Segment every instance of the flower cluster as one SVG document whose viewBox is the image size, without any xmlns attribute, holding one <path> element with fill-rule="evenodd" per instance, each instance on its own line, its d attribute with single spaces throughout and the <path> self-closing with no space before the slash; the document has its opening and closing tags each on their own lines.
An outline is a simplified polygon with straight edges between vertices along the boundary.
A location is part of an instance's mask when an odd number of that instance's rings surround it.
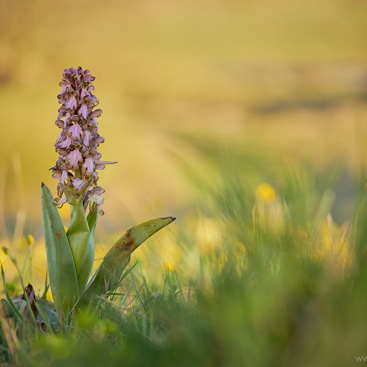
<svg viewBox="0 0 367 367">
<path fill-rule="evenodd" d="M 55 123 L 62 130 L 55 144 L 55 149 L 59 156 L 55 166 L 51 168 L 54 178 L 60 179 L 57 187 L 58 196 L 55 200 L 55 205 L 60 206 L 67 202 L 73 206 L 82 197 L 85 204 L 89 203 L 90 209 L 103 214 L 101 207 L 103 200 L 101 196 L 105 190 L 101 187 L 97 186 L 98 178 L 97 170 L 104 169 L 106 164 L 117 163 L 113 162 L 101 161 L 101 155 L 97 149 L 99 145 L 104 142 L 104 138 L 98 134 L 98 124 L 96 118 L 101 117 L 102 109 L 95 109 L 99 102 L 92 92 L 94 88 L 92 83 L 94 79 L 89 70 L 84 70 L 80 67 L 76 68 L 64 69 L 62 81 L 60 83 L 62 90 L 58 97 L 58 102 L 63 105 L 59 108 L 59 114 Z"/>
</svg>

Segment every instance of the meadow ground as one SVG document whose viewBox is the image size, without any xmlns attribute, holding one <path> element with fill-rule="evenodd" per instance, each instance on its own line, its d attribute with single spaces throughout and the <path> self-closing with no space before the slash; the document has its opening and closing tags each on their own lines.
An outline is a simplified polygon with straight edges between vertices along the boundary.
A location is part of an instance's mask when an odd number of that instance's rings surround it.
<svg viewBox="0 0 367 367">
<path fill-rule="evenodd" d="M 0 0 L 0 243 L 17 259 L 24 283 L 32 283 L 38 295 L 43 293 L 46 270 L 46 257 L 41 213 L 40 184 L 43 180 L 55 193 L 57 185 L 49 170 L 57 158 L 53 145 L 60 131 L 56 126 L 58 85 L 63 68 L 81 65 L 96 75 L 95 93 L 104 112 L 100 120 L 100 132 L 107 140 L 101 147 L 103 158 L 120 162 L 100 173 L 100 183 L 105 189 L 105 215 L 98 220 L 95 268 L 116 239 L 130 226 L 154 217 L 175 216 L 178 220 L 149 240 L 133 254 L 131 266 L 138 262 L 122 281 L 119 292 L 96 309 L 80 312 L 69 327 L 44 333 L 31 327 L 22 334 L 3 326 L 0 346 L 1 360 L 5 365 L 56 366 L 109 364 L 139 366 L 363 366 L 367 343 L 366 200 L 367 46 L 366 1 L 258 1 L 148 2 L 90 1 L 50 3 L 44 0 L 11 2 Z M 8 289 L 12 296 L 22 293 L 18 273 L 4 251 L 0 256 Z M 60 212 L 68 227 L 68 208 Z"/>
</svg>

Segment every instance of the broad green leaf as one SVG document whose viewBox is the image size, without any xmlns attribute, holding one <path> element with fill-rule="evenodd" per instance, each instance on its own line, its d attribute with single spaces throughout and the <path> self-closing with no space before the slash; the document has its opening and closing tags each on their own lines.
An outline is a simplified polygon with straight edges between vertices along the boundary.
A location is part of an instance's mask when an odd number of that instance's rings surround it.
<svg viewBox="0 0 367 367">
<path fill-rule="evenodd" d="M 72 252 L 60 217 L 57 209 L 53 204 L 53 197 L 51 191 L 43 183 L 41 188 L 42 204 L 42 210 L 44 227 L 47 258 L 51 290 L 56 304 L 61 310 L 64 316 L 72 309 L 80 294 L 77 275 Z"/>
<path fill-rule="evenodd" d="M 79 301 L 80 304 L 89 303 L 93 296 L 105 294 L 117 287 L 123 272 L 130 260 L 131 253 L 143 243 L 147 239 L 155 233 L 175 220 L 174 216 L 165 218 L 159 218 L 142 223 L 129 229 L 116 243 L 105 256 L 103 261 L 99 268 L 93 277 L 86 290 Z"/>
<path fill-rule="evenodd" d="M 93 227 L 91 229 L 85 215 L 83 201 L 80 199 L 72 208 L 71 220 L 67 235 L 71 250 L 73 254 L 78 280 L 80 292 L 83 291 L 88 280 L 93 266 L 95 252 L 94 241 L 94 231 L 98 214 L 91 213 L 91 217 L 90 220 Z"/>
</svg>

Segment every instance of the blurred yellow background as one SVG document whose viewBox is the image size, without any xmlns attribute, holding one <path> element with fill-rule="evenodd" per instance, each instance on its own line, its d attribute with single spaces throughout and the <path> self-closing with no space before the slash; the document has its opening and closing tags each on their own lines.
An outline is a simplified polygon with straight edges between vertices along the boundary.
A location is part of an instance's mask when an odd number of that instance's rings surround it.
<svg viewBox="0 0 367 367">
<path fill-rule="evenodd" d="M 120 231 L 152 217 L 172 215 L 183 218 L 200 210 L 194 186 L 181 167 L 187 165 L 215 182 L 217 160 L 208 163 L 200 154 L 192 142 L 216 149 L 233 149 L 260 157 L 265 167 L 285 157 L 291 157 L 296 163 L 308 162 L 320 171 L 336 159 L 343 158 L 347 165 L 347 173 L 358 169 L 365 156 L 367 81 L 367 2 L 362 0 L 275 1 L 263 0 L 165 1 L 94 1 L 0 0 L 0 240 L 11 241 L 14 232 L 32 233 L 37 241 L 42 241 L 43 232 L 41 218 L 40 185 L 43 180 L 55 193 L 57 184 L 48 170 L 58 159 L 53 146 L 60 131 L 54 124 L 59 106 L 56 98 L 64 68 L 81 66 L 90 69 L 95 78 L 95 93 L 104 112 L 99 121 L 100 133 L 107 140 L 100 148 L 104 159 L 120 162 L 100 173 L 100 184 L 106 189 L 104 210 L 106 214 L 99 220 L 100 242 L 104 241 L 108 233 Z M 203 226 L 217 226 L 204 216 Z"/>
</svg>

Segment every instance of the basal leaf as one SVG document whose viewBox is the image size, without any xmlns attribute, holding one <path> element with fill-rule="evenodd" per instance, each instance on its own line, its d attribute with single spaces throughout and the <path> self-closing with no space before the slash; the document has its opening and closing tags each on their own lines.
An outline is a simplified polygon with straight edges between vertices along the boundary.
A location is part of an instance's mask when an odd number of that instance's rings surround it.
<svg viewBox="0 0 367 367">
<path fill-rule="evenodd" d="M 105 256 L 103 261 L 87 288 L 85 292 L 81 297 L 79 303 L 89 303 L 93 296 L 98 295 L 105 294 L 109 291 L 115 289 L 119 282 L 123 271 L 129 263 L 131 253 L 143 243 L 147 239 L 155 233 L 175 220 L 174 216 L 173 217 L 159 218 L 142 223 L 129 229 L 116 243 Z"/>
<path fill-rule="evenodd" d="M 47 258 L 51 289 L 55 302 L 59 307 L 64 315 L 72 308 L 79 297 L 79 288 L 77 275 L 72 252 L 60 217 L 57 209 L 53 204 L 53 197 L 51 191 L 43 183 L 41 188 L 42 204 L 42 210 L 44 227 Z"/>
</svg>

